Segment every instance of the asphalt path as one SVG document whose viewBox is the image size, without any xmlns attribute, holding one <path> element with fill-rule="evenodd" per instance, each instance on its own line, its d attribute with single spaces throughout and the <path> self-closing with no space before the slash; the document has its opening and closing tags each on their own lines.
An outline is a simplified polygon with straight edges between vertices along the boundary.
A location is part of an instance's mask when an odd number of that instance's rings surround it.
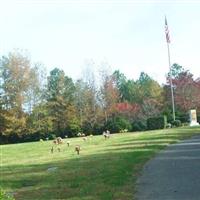
<svg viewBox="0 0 200 200">
<path fill-rule="evenodd" d="M 148 162 L 145 166 L 142 174 L 139 178 L 137 182 L 136 189 L 136 200 L 200 200 L 200 136 L 196 136 L 190 139 L 185 140 L 180 143 L 174 144 L 169 146 L 164 150 L 159 153 L 156 157 Z"/>
</svg>

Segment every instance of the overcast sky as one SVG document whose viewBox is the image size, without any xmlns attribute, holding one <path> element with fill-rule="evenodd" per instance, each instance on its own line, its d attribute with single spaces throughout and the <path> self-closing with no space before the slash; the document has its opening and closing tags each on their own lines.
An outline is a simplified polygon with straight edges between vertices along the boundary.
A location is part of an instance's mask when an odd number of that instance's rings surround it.
<svg viewBox="0 0 200 200">
<path fill-rule="evenodd" d="M 53 0 L 18 1 L 0 0 L 0 54 L 4 55 L 16 48 L 28 50 L 31 56 L 32 61 L 41 61 L 49 71 L 55 67 L 63 69 L 68 76 L 77 79 L 88 61 L 92 60 L 96 69 L 103 63 L 108 63 L 114 70 L 118 69 L 129 78 L 133 79 L 137 79 L 141 71 L 145 71 L 156 80 L 161 83 L 165 83 L 165 75 L 168 71 L 168 65 L 167 48 L 164 29 L 164 16 L 167 15 L 171 41 L 170 47 L 171 51 L 171 63 L 176 62 L 192 72 L 196 77 L 200 77 L 200 1 L 135 1 L 117 0 L 113 1 L 109 0 L 78 0 L 69 1 Z"/>
</svg>

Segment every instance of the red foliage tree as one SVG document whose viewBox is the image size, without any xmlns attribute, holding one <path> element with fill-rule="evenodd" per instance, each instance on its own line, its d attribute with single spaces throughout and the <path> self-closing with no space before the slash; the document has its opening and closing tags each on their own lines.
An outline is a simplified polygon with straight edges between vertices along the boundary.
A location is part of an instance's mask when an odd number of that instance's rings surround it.
<svg viewBox="0 0 200 200">
<path fill-rule="evenodd" d="M 193 79 L 193 75 L 188 71 L 184 71 L 180 73 L 179 72 L 178 76 L 174 77 L 172 80 L 173 85 L 174 89 L 175 105 L 179 108 L 184 112 L 186 112 L 191 109 L 199 109 L 200 107 L 200 78 L 199 78 L 195 80 Z"/>
<path fill-rule="evenodd" d="M 140 110 L 140 106 L 139 105 L 135 103 L 121 102 L 122 103 L 118 103 L 115 105 L 117 112 L 122 113 L 131 113 L 129 114 L 134 115 Z"/>
</svg>

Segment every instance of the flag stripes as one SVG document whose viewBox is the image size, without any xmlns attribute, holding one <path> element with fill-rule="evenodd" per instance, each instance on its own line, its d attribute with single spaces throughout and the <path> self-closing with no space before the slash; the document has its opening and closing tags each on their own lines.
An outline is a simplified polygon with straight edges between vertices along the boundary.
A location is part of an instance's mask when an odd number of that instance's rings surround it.
<svg viewBox="0 0 200 200">
<path fill-rule="evenodd" d="M 170 39 L 168 26 L 166 16 L 165 18 L 165 29 L 166 39 L 167 43 L 170 43 Z"/>
</svg>

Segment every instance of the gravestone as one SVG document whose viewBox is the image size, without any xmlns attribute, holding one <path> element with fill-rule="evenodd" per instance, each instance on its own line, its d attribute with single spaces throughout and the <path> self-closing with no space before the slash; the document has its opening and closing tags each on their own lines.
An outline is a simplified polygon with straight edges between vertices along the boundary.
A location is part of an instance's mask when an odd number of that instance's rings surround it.
<svg viewBox="0 0 200 200">
<path fill-rule="evenodd" d="M 194 110 L 190 110 L 189 112 L 190 116 L 190 126 L 198 126 L 199 124 L 197 121 L 197 117 L 196 110 L 192 109 Z"/>
</svg>

